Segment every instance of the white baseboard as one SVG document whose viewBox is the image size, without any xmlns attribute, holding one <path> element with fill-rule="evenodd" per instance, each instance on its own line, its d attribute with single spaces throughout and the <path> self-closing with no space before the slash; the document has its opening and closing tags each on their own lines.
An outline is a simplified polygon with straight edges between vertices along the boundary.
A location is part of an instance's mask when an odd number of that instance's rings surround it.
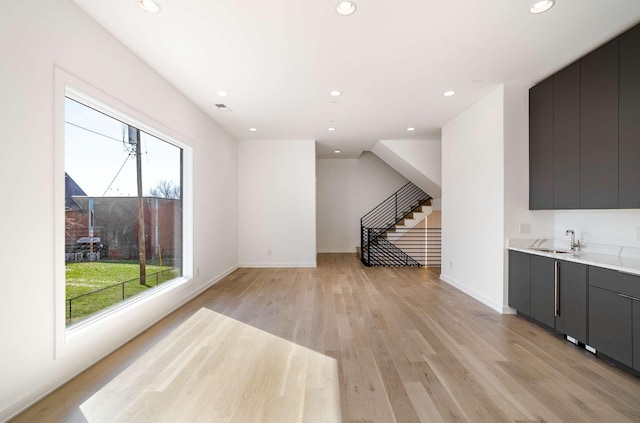
<svg viewBox="0 0 640 423">
<path fill-rule="evenodd" d="M 456 281 L 453 279 L 442 274 L 440 274 L 440 280 L 445 282 L 468 295 L 484 304 L 499 313 L 504 314 L 505 306 L 498 304 L 489 298 L 479 293 L 465 285 Z"/>
<path fill-rule="evenodd" d="M 191 292 L 183 298 L 183 302 L 176 309 L 187 303 L 187 302 L 196 297 L 206 290 L 220 281 L 241 267 L 238 265 L 234 265 L 208 281 L 195 291 Z"/>
<path fill-rule="evenodd" d="M 316 268 L 318 263 L 314 262 L 312 263 L 243 263 L 239 264 L 239 268 Z"/>
<path fill-rule="evenodd" d="M 317 250 L 317 253 L 346 253 L 355 254 L 356 252 L 355 248 L 351 249 L 323 249 Z"/>
</svg>

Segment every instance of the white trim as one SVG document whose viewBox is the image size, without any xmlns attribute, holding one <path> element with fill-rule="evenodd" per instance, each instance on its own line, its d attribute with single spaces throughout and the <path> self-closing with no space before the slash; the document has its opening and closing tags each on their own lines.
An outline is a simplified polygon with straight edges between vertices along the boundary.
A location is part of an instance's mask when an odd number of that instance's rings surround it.
<svg viewBox="0 0 640 423">
<path fill-rule="evenodd" d="M 235 265 L 224 271 L 217 276 L 211 279 L 207 282 L 201 287 L 195 291 L 185 296 L 182 300 L 180 306 L 176 307 L 173 311 L 185 304 L 189 301 L 201 294 L 205 291 L 225 278 L 240 268 L 241 267 L 237 265 Z"/>
<path fill-rule="evenodd" d="M 466 286 L 440 273 L 440 280 L 441 280 L 468 295 L 499 313 L 503 314 L 504 310 L 503 306 L 496 303 L 492 300 L 483 295 L 478 293 Z"/>
<path fill-rule="evenodd" d="M 239 264 L 239 268 L 316 268 L 318 263 L 314 262 L 312 263 L 243 263 Z"/>
<path fill-rule="evenodd" d="M 54 287 L 54 358 L 60 357 L 75 347 L 74 341 L 107 328 L 106 323 L 120 317 L 125 313 L 183 285 L 193 282 L 193 150 L 190 144 L 180 140 L 183 138 L 167 128 L 57 67 L 54 67 L 54 167 L 53 183 L 54 201 Z M 65 273 L 64 249 L 65 229 L 64 201 L 65 195 L 65 184 L 64 177 L 65 169 L 64 156 L 65 134 L 65 96 L 120 120 L 182 149 L 183 167 L 182 183 L 183 233 L 182 248 L 182 276 L 151 291 L 102 312 L 82 323 L 70 328 L 66 328 Z"/>
<path fill-rule="evenodd" d="M 319 249 L 321 250 L 317 250 L 317 252 L 318 254 L 323 253 L 346 253 L 355 254 L 357 251 L 354 249 Z"/>
</svg>

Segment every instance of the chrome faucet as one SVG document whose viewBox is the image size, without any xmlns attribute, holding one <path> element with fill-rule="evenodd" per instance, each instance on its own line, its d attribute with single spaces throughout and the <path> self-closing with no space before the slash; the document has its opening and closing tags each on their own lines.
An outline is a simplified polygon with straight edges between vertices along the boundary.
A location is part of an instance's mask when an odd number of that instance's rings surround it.
<svg viewBox="0 0 640 423">
<path fill-rule="evenodd" d="M 572 253 L 576 253 L 575 252 L 580 250 L 581 245 L 579 239 L 577 242 L 575 239 L 575 234 L 573 230 L 569 229 L 565 231 L 565 236 L 569 236 L 570 234 L 570 248 Z"/>
</svg>

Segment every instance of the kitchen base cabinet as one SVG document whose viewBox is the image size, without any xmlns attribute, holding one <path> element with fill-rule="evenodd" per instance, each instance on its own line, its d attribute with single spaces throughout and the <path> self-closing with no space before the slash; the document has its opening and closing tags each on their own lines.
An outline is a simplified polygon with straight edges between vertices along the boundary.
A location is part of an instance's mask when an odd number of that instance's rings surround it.
<svg viewBox="0 0 640 423">
<path fill-rule="evenodd" d="M 640 301 L 634 300 L 632 306 L 633 320 L 632 324 L 633 328 L 633 367 L 635 370 L 640 371 Z"/>
<path fill-rule="evenodd" d="M 632 300 L 621 296 L 617 293 L 596 287 L 590 285 L 589 290 L 589 345 L 601 353 L 632 368 Z"/>
<path fill-rule="evenodd" d="M 535 255 L 531 255 L 531 307 L 531 312 L 530 316 L 537 321 L 551 328 L 555 328 L 555 285 L 554 281 L 555 277 L 555 260 L 551 258 Z"/>
<path fill-rule="evenodd" d="M 583 343 L 587 344 L 587 266 L 585 265 L 566 261 L 558 261 L 558 278 L 559 284 L 558 289 L 559 299 L 557 313 L 555 320 L 555 327 L 557 331 L 569 335 L 574 338 Z"/>
<path fill-rule="evenodd" d="M 529 254 L 515 251 L 509 251 L 509 305 L 514 308 L 520 313 L 530 317 L 535 321 L 586 344 L 587 338 L 587 269 L 586 265 L 533 254 Z"/>
<path fill-rule="evenodd" d="M 515 309 L 520 313 L 529 316 L 530 314 L 530 255 L 525 253 L 514 251 L 509 251 L 509 295 L 508 293 L 509 306 Z"/>
</svg>

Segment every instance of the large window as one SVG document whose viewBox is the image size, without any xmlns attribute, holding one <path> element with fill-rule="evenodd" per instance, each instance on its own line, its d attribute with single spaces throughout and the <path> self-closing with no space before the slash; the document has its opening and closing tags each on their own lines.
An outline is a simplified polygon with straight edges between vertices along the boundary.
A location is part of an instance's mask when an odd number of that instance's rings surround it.
<svg viewBox="0 0 640 423">
<path fill-rule="evenodd" d="M 67 327 L 126 302 L 183 275 L 183 149 L 149 130 L 145 131 L 120 115 L 116 118 L 92 104 L 67 93 L 64 115 L 65 225 L 65 310 Z"/>
</svg>

